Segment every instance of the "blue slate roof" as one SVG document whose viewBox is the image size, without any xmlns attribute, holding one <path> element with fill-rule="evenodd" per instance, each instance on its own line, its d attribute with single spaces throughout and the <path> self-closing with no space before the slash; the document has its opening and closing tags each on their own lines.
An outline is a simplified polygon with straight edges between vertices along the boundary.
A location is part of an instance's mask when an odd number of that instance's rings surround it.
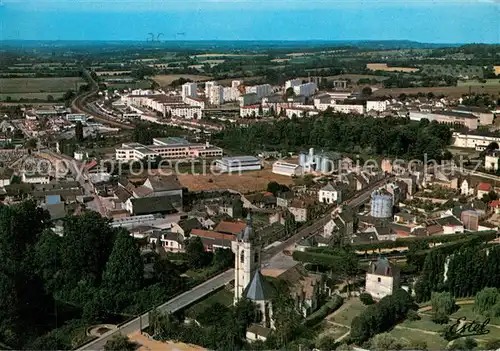
<svg viewBox="0 0 500 351">
<path fill-rule="evenodd" d="M 245 290 L 243 295 L 247 298 L 253 301 L 257 301 L 270 300 L 274 294 L 274 290 L 270 283 L 266 281 L 258 269 L 254 274 L 252 280 Z"/>
</svg>

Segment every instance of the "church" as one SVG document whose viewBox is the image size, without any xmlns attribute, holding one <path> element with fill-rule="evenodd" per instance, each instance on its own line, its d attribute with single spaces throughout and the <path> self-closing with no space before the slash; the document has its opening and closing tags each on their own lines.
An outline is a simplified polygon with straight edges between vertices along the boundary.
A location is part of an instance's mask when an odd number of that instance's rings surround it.
<svg viewBox="0 0 500 351">
<path fill-rule="evenodd" d="M 247 224 L 243 231 L 238 234 L 232 244 L 232 250 L 235 256 L 234 303 L 242 298 L 246 298 L 254 302 L 259 310 L 261 318 L 260 322 L 252 324 L 247 330 L 247 339 L 251 341 L 260 340 L 265 341 L 270 332 L 275 328 L 273 317 L 273 310 L 272 301 L 275 295 L 274 287 L 268 280 L 269 278 L 285 280 L 296 303 L 297 311 L 306 317 L 317 309 L 319 300 L 323 296 L 327 296 L 331 293 L 326 287 L 322 276 L 310 273 L 305 270 L 301 263 L 294 261 L 292 257 L 282 252 L 270 259 L 265 265 L 261 265 L 260 248 L 258 244 L 259 239 L 253 228 L 250 213 L 247 218 Z"/>
</svg>

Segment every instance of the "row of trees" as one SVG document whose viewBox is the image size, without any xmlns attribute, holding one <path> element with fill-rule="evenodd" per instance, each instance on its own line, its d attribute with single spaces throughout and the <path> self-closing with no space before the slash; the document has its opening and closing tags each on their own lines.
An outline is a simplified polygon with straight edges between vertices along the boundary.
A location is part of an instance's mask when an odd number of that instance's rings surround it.
<svg viewBox="0 0 500 351">
<path fill-rule="evenodd" d="M 377 154 L 422 159 L 426 153 L 428 159 L 442 159 L 445 155 L 445 149 L 451 137 L 451 132 L 448 126 L 424 120 L 419 123 L 415 123 L 403 118 L 387 118 L 383 119 L 337 114 L 327 110 L 322 116 L 299 119 L 295 118 L 277 121 L 271 126 L 267 123 L 257 123 L 245 128 L 239 127 L 228 128 L 214 135 L 213 140 L 218 146 L 245 153 L 254 153 L 260 150 L 295 151 L 311 147 L 349 152 L 362 152 Z"/>
<path fill-rule="evenodd" d="M 416 299 L 420 302 L 430 300 L 432 292 L 438 291 L 449 291 L 453 297 L 463 297 L 474 296 L 485 287 L 489 287 L 500 288 L 500 247 L 493 247 L 487 248 L 483 245 L 478 245 L 474 242 L 471 242 L 450 253 L 438 248 L 430 251 L 424 261 L 422 272 L 415 286 Z"/>
</svg>

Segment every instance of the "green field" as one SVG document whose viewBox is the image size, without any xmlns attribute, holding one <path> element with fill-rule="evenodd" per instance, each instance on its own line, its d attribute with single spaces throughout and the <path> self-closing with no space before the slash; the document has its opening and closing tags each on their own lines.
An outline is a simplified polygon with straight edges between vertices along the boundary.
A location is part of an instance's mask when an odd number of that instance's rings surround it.
<svg viewBox="0 0 500 351">
<path fill-rule="evenodd" d="M 426 341 L 428 350 L 444 350 L 448 342 L 444 339 L 438 334 L 430 334 L 423 331 L 409 329 L 395 328 L 388 333 L 397 338 L 403 338 L 410 341 Z"/>
<path fill-rule="evenodd" d="M 478 80 L 471 80 L 463 81 L 459 80 L 457 83 L 457 86 L 499 86 L 500 88 L 500 79 L 487 79 L 486 82 L 481 82 Z"/>
<path fill-rule="evenodd" d="M 54 93 L 61 92 L 63 93 L 69 90 L 77 90 L 82 85 L 86 84 L 82 78 L 76 77 L 65 77 L 61 78 L 0 78 L 0 94 L 15 93 Z"/>
<path fill-rule="evenodd" d="M 223 305 L 228 306 L 233 303 L 233 294 L 228 289 L 223 288 L 211 295 L 195 304 L 190 307 L 185 311 L 185 315 L 193 318 L 201 313 L 210 306 L 216 303 L 219 303 Z"/>
<path fill-rule="evenodd" d="M 34 100 L 47 100 L 47 95 L 52 95 L 55 100 L 62 98 L 64 94 L 64 92 L 51 92 L 49 93 L 0 93 L 0 101 L 7 101 L 7 100 L 9 96 L 12 101 L 17 101 L 21 99 Z"/>
<path fill-rule="evenodd" d="M 352 299 L 348 300 L 336 311 L 334 316 L 330 317 L 328 320 L 332 322 L 338 323 L 348 327 L 350 327 L 351 323 L 354 318 L 362 313 L 366 308 L 359 299 L 355 298 L 357 299 Z"/>
</svg>

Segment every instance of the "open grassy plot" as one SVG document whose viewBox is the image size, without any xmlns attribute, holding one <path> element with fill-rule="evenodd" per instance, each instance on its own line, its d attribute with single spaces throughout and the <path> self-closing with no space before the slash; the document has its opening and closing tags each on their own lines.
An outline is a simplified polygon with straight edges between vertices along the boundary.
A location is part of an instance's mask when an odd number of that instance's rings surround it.
<svg viewBox="0 0 500 351">
<path fill-rule="evenodd" d="M 482 94 L 483 93 L 496 95 L 496 94 L 500 93 L 500 87 L 491 85 L 489 86 L 486 85 L 482 86 L 473 86 L 469 87 L 467 86 L 445 87 L 430 87 L 408 88 L 385 88 L 377 90 L 372 94 L 375 96 L 380 96 L 391 95 L 396 97 L 403 93 L 409 95 L 407 94 L 427 93 L 431 92 L 437 95 L 442 94 L 446 96 L 455 97 L 457 98 L 462 96 L 464 94 L 469 94 L 469 90 L 470 88 L 472 93 Z"/>
<path fill-rule="evenodd" d="M 343 325 L 350 328 L 351 323 L 354 318 L 362 313 L 366 308 L 359 299 L 351 299 L 344 302 L 344 304 L 327 320 L 329 321 Z"/>
<path fill-rule="evenodd" d="M 437 333 L 436 334 L 430 333 L 416 329 L 403 328 L 396 326 L 393 330 L 388 333 L 397 338 L 404 338 L 410 341 L 425 341 L 427 344 L 427 350 L 444 350 L 448 342 Z"/>
<path fill-rule="evenodd" d="M 44 93 L 65 92 L 69 90 L 78 90 L 78 87 L 87 83 L 81 78 L 77 77 L 64 77 L 62 78 L 0 78 L 0 93 L 4 94 L 9 93 Z"/>
<path fill-rule="evenodd" d="M 210 306 L 216 303 L 219 303 L 226 306 L 232 305 L 234 296 L 232 292 L 224 288 L 217 291 L 213 294 L 195 304 L 188 308 L 185 312 L 186 316 L 193 317 L 197 316 Z"/>
<path fill-rule="evenodd" d="M 22 99 L 33 100 L 47 100 L 47 96 L 50 95 L 56 100 L 62 98 L 64 94 L 64 92 L 51 92 L 49 93 L 0 93 L 0 101 L 6 101 L 10 96 L 10 99 L 15 101 L 18 100 Z"/>
<path fill-rule="evenodd" d="M 500 88 L 500 77 L 497 79 L 487 79 L 486 82 L 482 82 L 478 80 L 471 80 L 463 81 L 459 80 L 456 85 L 460 87 L 463 86 L 495 86 L 499 88 Z"/>
<path fill-rule="evenodd" d="M 319 335 L 319 339 L 325 336 L 329 336 L 334 338 L 337 339 L 344 335 L 345 334 L 350 331 L 350 329 L 346 327 L 341 326 L 332 324 L 327 321 L 325 321 L 325 322 L 321 324 L 321 331 Z"/>
</svg>

